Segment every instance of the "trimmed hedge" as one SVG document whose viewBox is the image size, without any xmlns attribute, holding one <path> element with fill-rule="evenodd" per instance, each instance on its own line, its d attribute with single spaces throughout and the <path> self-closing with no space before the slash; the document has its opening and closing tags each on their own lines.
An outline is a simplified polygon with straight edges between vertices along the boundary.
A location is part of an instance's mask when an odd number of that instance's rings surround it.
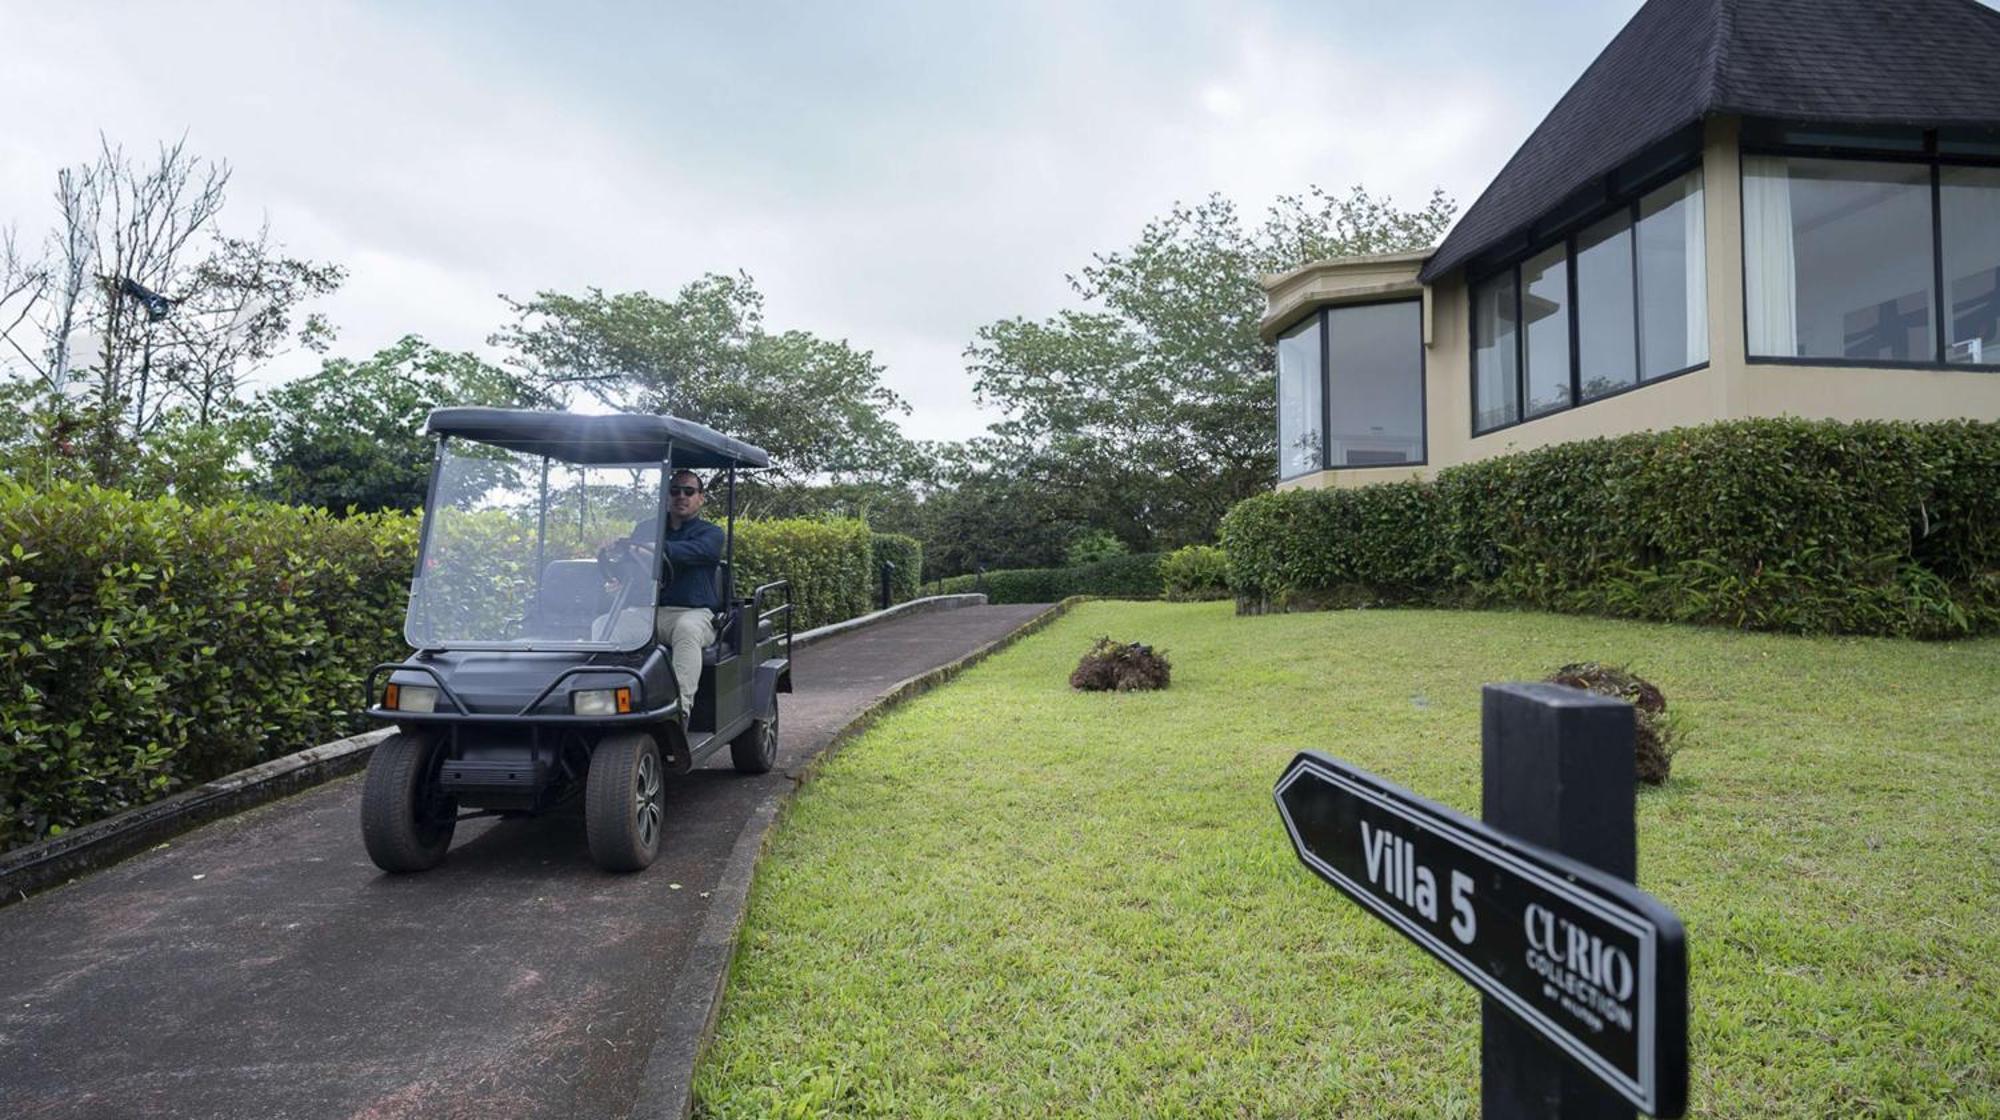
<svg viewBox="0 0 2000 1120">
<path fill-rule="evenodd" d="M 865 521 L 854 519 L 789 519 L 758 521 L 738 519 L 735 540 L 735 585 L 739 596 L 748 597 L 759 584 L 786 578 L 797 607 L 792 626 L 799 631 L 851 618 L 874 609 L 880 580 L 873 563 L 871 533 Z"/>
<path fill-rule="evenodd" d="M 1189 545 L 1162 556 L 1160 570 L 1164 597 L 1172 601 L 1198 601 L 1229 598 L 1227 553 L 1221 548 L 1211 545 Z"/>
<path fill-rule="evenodd" d="M 1931 423 L 1751 420 L 1565 444 L 1444 470 L 1435 481 L 1261 495 L 1239 504 L 1222 523 L 1231 586 L 1245 610 L 1371 603 L 1503 605 L 1805 633 L 1853 633 L 1935 638 L 2000 630 L 2000 423 L 1966 421 Z"/>
<path fill-rule="evenodd" d="M 335 518 L 322 511 L 250 503 L 195 509 L 173 500 L 141 501 L 117 492 L 69 484 L 38 492 L 0 481 L 0 849 L 25 843 L 352 730 L 366 672 L 375 663 L 405 654 L 400 638 L 418 521 L 404 514 Z"/>
<path fill-rule="evenodd" d="M 1118 557 L 1092 564 L 1062 568 L 992 570 L 984 574 L 984 589 L 992 604 L 1055 602 L 1075 594 L 1120 599 L 1158 599 L 1163 593 L 1160 572 L 1161 553 L 1144 553 Z M 936 593 L 947 594 L 970 592 L 978 589 L 978 575 L 960 575 L 941 581 Z"/>
<path fill-rule="evenodd" d="M 879 606 L 880 565 L 885 561 L 896 565 L 889 581 L 892 603 L 900 603 L 918 597 L 921 593 L 923 551 L 921 542 L 907 535 L 875 532 L 872 536 L 873 558 L 873 570 L 875 574 L 876 602 Z"/>
<path fill-rule="evenodd" d="M 408 655 L 401 632 L 420 521 L 413 515 L 390 513 L 343 518 L 277 504 L 239 503 L 203 508 L 76 485 L 34 490 L 0 479 L 0 850 L 27 843 L 243 768 L 359 729 L 364 677 L 372 665 Z M 873 610 L 877 587 L 869 531 L 863 521 L 738 521 L 736 545 L 737 585 L 742 595 L 768 579 L 792 579 L 800 630 Z"/>
</svg>

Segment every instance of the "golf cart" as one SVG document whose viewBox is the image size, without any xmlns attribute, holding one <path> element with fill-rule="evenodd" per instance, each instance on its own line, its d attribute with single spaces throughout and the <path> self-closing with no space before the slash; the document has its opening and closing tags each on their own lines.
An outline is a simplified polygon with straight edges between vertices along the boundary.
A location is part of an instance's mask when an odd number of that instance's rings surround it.
<svg viewBox="0 0 2000 1120">
<path fill-rule="evenodd" d="M 639 871 L 655 859 L 662 839 L 663 776 L 694 769 L 727 746 L 736 770 L 757 775 L 773 768 L 778 751 L 778 692 L 790 692 L 791 604 L 786 582 L 768 583 L 739 598 L 732 577 L 736 472 L 769 465 L 765 451 L 670 415 L 607 415 L 464 407 L 433 410 L 425 430 L 438 442 L 404 631 L 414 657 L 374 667 L 368 678 L 369 717 L 397 728 L 374 749 L 363 792 L 362 833 L 371 859 L 387 872 L 424 871 L 443 859 L 459 819 L 539 814 L 581 795 L 590 855 L 607 870 Z M 682 712 L 669 649 L 655 637 L 657 595 L 673 578 L 662 540 L 669 524 L 668 480 L 682 468 L 717 475 L 727 498 L 726 545 L 717 573 L 721 601 L 692 711 Z"/>
</svg>

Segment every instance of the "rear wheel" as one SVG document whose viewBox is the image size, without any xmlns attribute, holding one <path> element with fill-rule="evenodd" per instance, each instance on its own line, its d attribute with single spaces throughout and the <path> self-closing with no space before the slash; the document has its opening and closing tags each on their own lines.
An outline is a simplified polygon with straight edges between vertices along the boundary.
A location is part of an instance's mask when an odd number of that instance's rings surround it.
<svg viewBox="0 0 2000 1120">
<path fill-rule="evenodd" d="M 367 851 L 377 867 L 390 872 L 413 872 L 433 868 L 444 858 L 455 828 L 457 809 L 455 801 L 443 795 L 436 777 L 443 752 L 439 740 L 422 734 L 394 733 L 377 744 L 367 768 L 362 801 L 362 834 Z"/>
<path fill-rule="evenodd" d="M 652 737 L 641 733 L 609 736 L 599 743 L 592 754 L 586 779 L 585 810 L 586 837 L 593 860 L 608 871 L 638 871 L 648 866 L 658 854 L 663 828 L 664 805 L 663 770 L 657 745 Z"/>
<path fill-rule="evenodd" d="M 774 702 L 770 716 L 755 720 L 731 742 L 732 761 L 738 772 L 749 774 L 763 774 L 772 770 L 777 759 L 779 744 L 779 727 L 777 710 Z"/>
</svg>

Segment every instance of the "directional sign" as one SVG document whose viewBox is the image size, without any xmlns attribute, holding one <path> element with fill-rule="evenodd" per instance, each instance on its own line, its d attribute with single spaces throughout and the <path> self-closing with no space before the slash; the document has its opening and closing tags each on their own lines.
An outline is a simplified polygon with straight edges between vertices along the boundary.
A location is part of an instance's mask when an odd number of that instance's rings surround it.
<svg viewBox="0 0 2000 1120">
<path fill-rule="evenodd" d="M 1305 751 L 1296 757 L 1276 786 L 1277 804 L 1301 860 L 1313 871 L 1432 954 L 1649 1116 L 1679 1116 L 1686 1100 L 1686 957 L 1683 925 L 1669 909 L 1628 883 L 1503 833 L 1323 754 Z"/>
</svg>

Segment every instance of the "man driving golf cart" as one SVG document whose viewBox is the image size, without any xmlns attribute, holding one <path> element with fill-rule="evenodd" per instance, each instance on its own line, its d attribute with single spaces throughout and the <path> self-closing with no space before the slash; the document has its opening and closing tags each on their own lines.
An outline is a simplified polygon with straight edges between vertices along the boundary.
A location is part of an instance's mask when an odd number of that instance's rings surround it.
<svg viewBox="0 0 2000 1120">
<path fill-rule="evenodd" d="M 369 716 L 398 728 L 374 750 L 363 795 L 363 836 L 372 859 L 386 871 L 420 871 L 441 861 L 460 818 L 538 814 L 581 796 L 591 856 L 609 870 L 638 870 L 658 855 L 664 810 L 662 775 L 691 770 L 727 746 L 738 771 L 763 774 L 774 766 L 778 747 L 777 693 L 790 691 L 790 588 L 780 580 L 739 598 L 732 576 L 735 474 L 769 465 L 763 450 L 675 417 L 622 414 L 598 416 L 486 408 L 449 408 L 433 411 L 426 428 L 439 442 L 404 629 L 415 656 L 371 671 Z M 710 470 L 726 490 L 727 520 L 722 528 L 699 517 L 707 494 L 695 470 Z M 630 536 L 597 546 L 624 524 L 636 526 Z"/>
<path fill-rule="evenodd" d="M 637 561 L 651 569 L 654 554 L 651 541 L 661 540 L 673 578 L 661 581 L 655 622 L 657 640 L 670 646 L 684 714 L 692 712 L 699 683 L 702 650 L 715 642 L 714 616 L 724 611 L 719 569 L 728 544 L 723 530 L 700 517 L 706 498 L 704 483 L 694 471 L 682 469 L 669 478 L 668 530 L 660 535 L 656 515 L 638 522 L 627 540 Z"/>
</svg>

